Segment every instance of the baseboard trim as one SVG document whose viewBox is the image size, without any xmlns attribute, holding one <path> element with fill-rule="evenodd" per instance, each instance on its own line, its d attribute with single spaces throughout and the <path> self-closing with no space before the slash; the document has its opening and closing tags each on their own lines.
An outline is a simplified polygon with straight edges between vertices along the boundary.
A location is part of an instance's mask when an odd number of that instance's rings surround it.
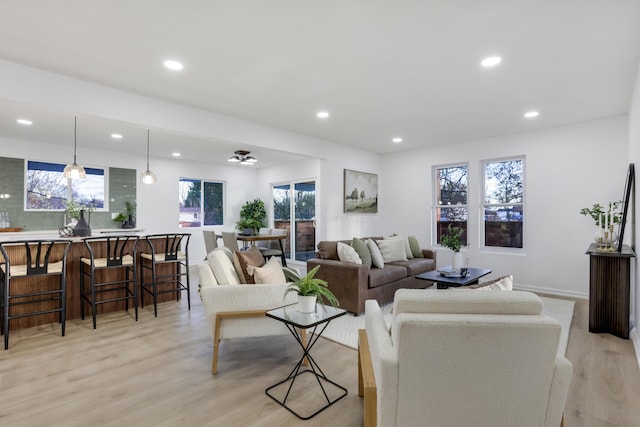
<svg viewBox="0 0 640 427">
<path fill-rule="evenodd" d="M 588 293 L 575 292 L 569 291 L 560 290 L 556 288 L 549 288 L 537 286 L 532 286 L 524 284 L 514 283 L 513 288 L 519 290 L 534 292 L 538 292 L 552 295 L 561 296 L 579 299 L 589 299 Z"/>
</svg>

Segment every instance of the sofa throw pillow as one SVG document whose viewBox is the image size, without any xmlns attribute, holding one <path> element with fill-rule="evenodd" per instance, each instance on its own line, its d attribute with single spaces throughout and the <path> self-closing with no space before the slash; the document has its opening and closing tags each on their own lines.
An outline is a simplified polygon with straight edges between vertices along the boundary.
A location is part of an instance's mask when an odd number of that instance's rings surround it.
<svg viewBox="0 0 640 427">
<path fill-rule="evenodd" d="M 382 238 L 385 240 L 397 239 L 402 241 L 404 246 L 405 252 L 405 258 L 410 259 L 414 258 L 413 254 L 412 254 L 409 242 L 407 236 L 405 235 L 394 234 L 393 236 L 386 236 Z"/>
<path fill-rule="evenodd" d="M 385 263 L 393 262 L 398 261 L 407 261 L 406 253 L 403 239 L 383 239 L 376 242 L 379 248 Z"/>
<path fill-rule="evenodd" d="M 247 266 L 260 267 L 265 265 L 265 260 L 260 250 L 255 246 L 250 246 L 248 250 L 242 251 L 235 251 L 240 269 L 237 273 L 241 281 L 243 277 L 246 284 L 254 284 L 254 277 L 248 273 Z"/>
<path fill-rule="evenodd" d="M 372 260 L 372 265 L 378 268 L 384 268 L 384 260 L 381 253 L 379 248 L 373 240 L 369 239 L 366 242 L 367 246 L 370 251 Z"/>
<path fill-rule="evenodd" d="M 356 238 L 352 238 L 351 246 L 355 249 L 359 256 L 362 261 L 362 264 L 368 266 L 366 267 L 371 267 L 372 263 L 371 254 L 369 249 L 366 244 L 363 240 Z"/>
<path fill-rule="evenodd" d="M 324 259 L 329 259 L 338 260 L 337 247 L 337 241 L 322 241 L 317 244 L 319 258 Z"/>
<path fill-rule="evenodd" d="M 282 266 L 276 257 L 271 257 L 263 267 L 257 267 L 249 266 L 248 269 L 252 274 L 256 284 L 286 284 L 287 282 L 285 275 L 282 270 Z"/>
<path fill-rule="evenodd" d="M 337 247 L 338 257 L 340 261 L 345 262 L 357 264 L 362 264 L 362 260 L 354 248 L 342 242 L 338 242 Z"/>
<path fill-rule="evenodd" d="M 208 255 L 207 260 L 216 279 L 220 285 L 240 284 L 240 281 L 230 257 L 231 252 L 226 248 L 217 248 Z"/>
<path fill-rule="evenodd" d="M 415 236 L 408 236 L 408 240 L 411 251 L 414 258 L 424 258 L 424 255 L 420 247 L 418 240 Z"/>
<path fill-rule="evenodd" d="M 488 282 L 480 283 L 478 290 L 509 290 L 509 291 L 513 289 L 513 279 L 512 274 L 508 276 L 504 276 L 494 280 Z"/>
</svg>

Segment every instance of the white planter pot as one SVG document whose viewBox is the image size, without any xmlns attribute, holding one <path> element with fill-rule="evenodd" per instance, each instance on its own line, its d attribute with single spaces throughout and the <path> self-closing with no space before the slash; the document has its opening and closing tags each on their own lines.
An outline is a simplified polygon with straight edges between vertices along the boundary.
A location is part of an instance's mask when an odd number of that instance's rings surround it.
<svg viewBox="0 0 640 427">
<path fill-rule="evenodd" d="M 298 295 L 299 311 L 303 313 L 313 313 L 315 312 L 317 297 L 315 296 L 304 296 Z"/>
<path fill-rule="evenodd" d="M 457 271 L 459 272 L 460 270 L 464 265 L 464 257 L 462 253 L 458 252 L 454 252 L 453 256 L 452 265 L 452 270 Z"/>
</svg>

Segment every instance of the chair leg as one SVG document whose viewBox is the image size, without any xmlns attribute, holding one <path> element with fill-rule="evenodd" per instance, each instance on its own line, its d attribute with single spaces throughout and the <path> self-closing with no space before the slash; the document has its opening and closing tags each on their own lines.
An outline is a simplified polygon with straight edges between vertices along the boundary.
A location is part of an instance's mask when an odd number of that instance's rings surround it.
<svg viewBox="0 0 640 427">
<path fill-rule="evenodd" d="M 187 286 L 186 285 L 187 291 L 187 295 L 188 309 L 190 312 L 190 284 L 189 265 L 187 261 L 185 265 L 186 272 L 186 276 Z"/>
<path fill-rule="evenodd" d="M 3 320 L 4 342 L 4 349 L 7 350 L 9 345 L 9 313 L 10 309 L 9 305 L 10 283 L 10 279 L 6 279 L 4 291 L 3 306 Z"/>
<path fill-rule="evenodd" d="M 155 262 L 152 261 L 151 267 L 152 271 L 152 288 L 154 312 L 154 317 L 157 317 L 157 277 L 156 266 Z"/>
<path fill-rule="evenodd" d="M 85 270 L 83 265 L 81 262 L 80 269 L 80 298 L 81 316 L 81 320 L 84 320 L 85 316 L 85 300 L 84 302 L 85 294 Z"/>
</svg>

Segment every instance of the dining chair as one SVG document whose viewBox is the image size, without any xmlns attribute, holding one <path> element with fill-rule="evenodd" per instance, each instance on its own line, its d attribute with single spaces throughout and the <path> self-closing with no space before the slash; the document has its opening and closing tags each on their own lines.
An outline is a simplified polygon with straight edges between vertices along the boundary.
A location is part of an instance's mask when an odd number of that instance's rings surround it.
<svg viewBox="0 0 640 427">
<path fill-rule="evenodd" d="M 223 245 L 229 249 L 232 253 L 237 250 L 238 250 L 238 245 L 237 236 L 235 232 L 226 232 L 222 232 Z"/>
<path fill-rule="evenodd" d="M 216 231 L 204 230 L 203 231 L 203 236 L 207 255 L 212 252 L 212 251 L 218 247 L 217 240 L 217 236 L 215 232 Z"/>
</svg>

